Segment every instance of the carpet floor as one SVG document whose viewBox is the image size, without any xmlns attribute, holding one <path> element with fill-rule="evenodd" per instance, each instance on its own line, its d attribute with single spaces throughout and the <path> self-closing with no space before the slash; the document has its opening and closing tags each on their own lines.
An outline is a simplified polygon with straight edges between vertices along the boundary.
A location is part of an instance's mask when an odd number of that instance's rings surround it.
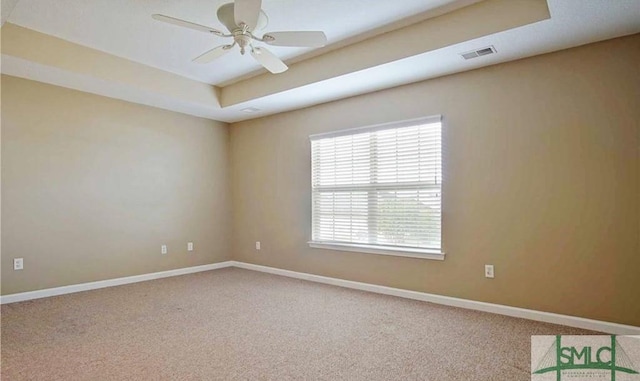
<svg viewBox="0 0 640 381">
<path fill-rule="evenodd" d="M 583 330 L 347 289 L 234 268 L 217 270 L 1 306 L 1 377 L 3 381 L 24 380 L 439 380 L 530 380 L 530 335 L 590 334 Z"/>
</svg>

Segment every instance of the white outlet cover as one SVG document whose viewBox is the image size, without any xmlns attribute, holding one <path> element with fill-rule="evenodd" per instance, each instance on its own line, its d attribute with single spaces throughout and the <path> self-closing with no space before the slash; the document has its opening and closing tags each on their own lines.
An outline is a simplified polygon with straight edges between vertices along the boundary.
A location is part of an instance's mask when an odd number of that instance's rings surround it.
<svg viewBox="0 0 640 381">
<path fill-rule="evenodd" d="M 256 241 L 255 246 L 256 250 L 261 250 L 261 245 L 260 241 Z"/>
<path fill-rule="evenodd" d="M 187 245 L 187 250 L 189 251 L 193 251 L 194 249 L 193 242 L 188 242 Z"/>
<path fill-rule="evenodd" d="M 14 270 L 22 270 L 24 267 L 24 262 L 23 258 L 14 258 L 13 262 L 14 264 Z"/>
<path fill-rule="evenodd" d="M 162 245 L 161 248 L 161 254 L 167 254 L 168 250 L 167 249 L 167 245 Z"/>
<path fill-rule="evenodd" d="M 492 265 L 485 265 L 485 277 L 490 278 L 494 278 L 495 274 L 494 273 L 494 266 Z"/>
</svg>

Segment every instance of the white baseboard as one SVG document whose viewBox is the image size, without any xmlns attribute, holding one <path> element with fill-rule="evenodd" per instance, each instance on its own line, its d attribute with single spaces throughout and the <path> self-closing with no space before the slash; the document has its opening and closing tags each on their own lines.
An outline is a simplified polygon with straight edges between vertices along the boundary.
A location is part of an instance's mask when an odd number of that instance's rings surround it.
<svg viewBox="0 0 640 381">
<path fill-rule="evenodd" d="M 0 304 L 5 304 L 42 298 L 109 287 L 169 277 L 194 273 L 218 269 L 232 266 L 232 261 L 226 261 L 217 263 L 197 266 L 132 276 L 105 280 L 59 287 L 6 295 L 0 297 Z"/>
<path fill-rule="evenodd" d="M 227 261 L 217 263 L 152 273 L 106 280 L 26 292 L 6 295 L 0 297 L 0 303 L 5 304 L 72 293 L 97 289 L 145 281 L 230 267 L 235 267 L 337 286 L 410 299 L 504 315 L 514 317 L 568 326 L 612 334 L 627 335 L 640 335 L 640 327 L 602 321 L 502 305 L 426 293 L 346 280 L 299 272 L 235 261 Z"/>
<path fill-rule="evenodd" d="M 231 266 L 251 270 L 300 279 L 337 286 L 393 296 L 480 311 L 562 325 L 612 334 L 625 335 L 640 335 L 640 327 L 602 321 L 527 309 L 439 295 L 358 282 L 281 269 L 235 261 L 231 261 Z"/>
</svg>

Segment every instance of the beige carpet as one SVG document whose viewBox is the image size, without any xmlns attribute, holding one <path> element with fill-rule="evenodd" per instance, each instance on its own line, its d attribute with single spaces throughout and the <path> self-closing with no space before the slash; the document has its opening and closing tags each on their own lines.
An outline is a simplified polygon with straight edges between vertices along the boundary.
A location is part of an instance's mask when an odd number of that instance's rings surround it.
<svg viewBox="0 0 640 381">
<path fill-rule="evenodd" d="M 226 269 L 1 306 L 2 380 L 374 380 L 530 380 L 530 335 L 581 334 L 587 331 L 329 286 L 239 269 Z"/>
</svg>

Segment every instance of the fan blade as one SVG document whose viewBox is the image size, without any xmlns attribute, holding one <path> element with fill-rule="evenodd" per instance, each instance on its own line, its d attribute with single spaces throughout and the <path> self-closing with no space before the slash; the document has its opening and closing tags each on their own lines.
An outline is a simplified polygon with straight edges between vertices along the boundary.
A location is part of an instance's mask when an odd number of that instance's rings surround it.
<svg viewBox="0 0 640 381">
<path fill-rule="evenodd" d="M 268 50 L 264 48 L 257 47 L 251 50 L 252 56 L 264 67 L 272 73 L 276 74 L 284 72 L 288 69 L 287 65 L 283 62 L 276 56 Z"/>
<path fill-rule="evenodd" d="M 232 45 L 221 45 L 210 50 L 193 59 L 193 63 L 194 62 L 201 64 L 207 64 L 229 52 Z"/>
<path fill-rule="evenodd" d="M 327 38 L 324 32 L 318 31 L 286 31 L 282 32 L 271 32 L 262 37 L 267 44 L 275 46 L 311 47 L 321 47 L 325 46 L 327 42 Z"/>
<path fill-rule="evenodd" d="M 235 21 L 238 26 L 245 24 L 251 32 L 256 27 L 260 13 L 261 9 L 261 0 L 235 0 L 234 7 L 234 15 Z"/>
<path fill-rule="evenodd" d="M 151 15 L 153 19 L 175 25 L 195 30 L 203 32 L 210 33 L 218 35 L 222 35 L 222 32 L 213 28 L 197 24 L 183 20 L 168 16 L 159 14 Z"/>
</svg>

